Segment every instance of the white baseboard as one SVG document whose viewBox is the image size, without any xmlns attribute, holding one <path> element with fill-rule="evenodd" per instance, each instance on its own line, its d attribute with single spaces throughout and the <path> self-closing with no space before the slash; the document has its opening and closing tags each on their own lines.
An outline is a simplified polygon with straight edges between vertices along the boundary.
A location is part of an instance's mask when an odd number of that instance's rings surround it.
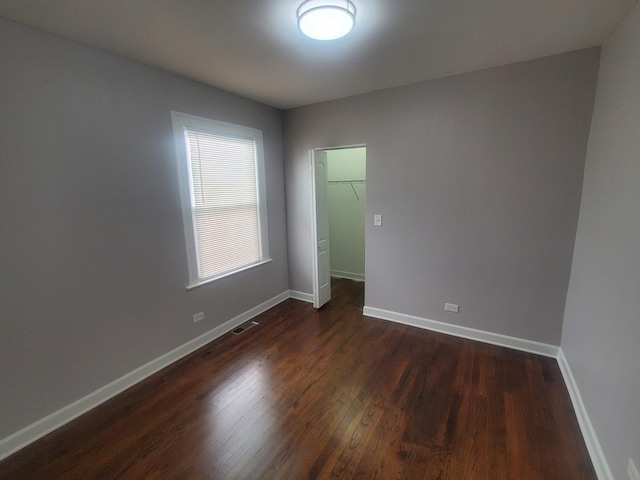
<svg viewBox="0 0 640 480">
<path fill-rule="evenodd" d="M 365 280 L 365 275 L 360 273 L 347 272 L 343 271 L 335 270 L 330 270 L 330 276 L 332 277 L 343 278 L 357 281 L 364 282 Z"/>
<path fill-rule="evenodd" d="M 299 291 L 289 290 L 290 299 L 291 298 L 307 302 L 313 303 L 314 299 L 312 294 L 305 293 Z"/>
<path fill-rule="evenodd" d="M 451 324 L 381 309 L 373 307 L 365 306 L 362 314 L 372 317 L 404 324 L 451 335 L 505 347 L 554 358 L 558 355 L 559 347 L 529 340 Z"/>
<path fill-rule="evenodd" d="M 599 480 L 615 480 L 609 467 L 588 415 L 576 382 L 564 353 L 560 347 L 558 354 L 557 360 L 571 399 L 576 416 L 596 473 Z"/>
<path fill-rule="evenodd" d="M 262 313 L 292 296 L 290 291 L 286 291 L 233 318 L 192 340 L 132 371 L 72 403 L 5 438 L 0 441 L 0 460 L 5 458 L 101 404 L 171 364 L 200 348 L 231 330 Z"/>
</svg>

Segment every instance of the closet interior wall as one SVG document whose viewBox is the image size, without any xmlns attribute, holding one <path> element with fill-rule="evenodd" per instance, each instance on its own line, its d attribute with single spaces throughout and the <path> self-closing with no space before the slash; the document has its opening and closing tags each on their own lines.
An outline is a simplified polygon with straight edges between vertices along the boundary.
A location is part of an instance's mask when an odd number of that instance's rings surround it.
<svg viewBox="0 0 640 480">
<path fill-rule="evenodd" d="M 327 150 L 328 172 L 328 191 L 331 256 L 331 275 L 335 277 L 349 278 L 354 280 L 365 281 L 365 239 L 366 151 L 365 147 Z"/>
</svg>

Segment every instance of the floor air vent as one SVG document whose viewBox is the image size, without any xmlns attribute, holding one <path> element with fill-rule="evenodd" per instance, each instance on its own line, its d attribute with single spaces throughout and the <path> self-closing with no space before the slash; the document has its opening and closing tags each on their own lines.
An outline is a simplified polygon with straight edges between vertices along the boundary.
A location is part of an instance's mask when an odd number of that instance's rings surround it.
<svg viewBox="0 0 640 480">
<path fill-rule="evenodd" d="M 249 321 L 232 330 L 233 335 L 238 335 L 255 326 L 259 323 L 254 321 Z"/>
</svg>

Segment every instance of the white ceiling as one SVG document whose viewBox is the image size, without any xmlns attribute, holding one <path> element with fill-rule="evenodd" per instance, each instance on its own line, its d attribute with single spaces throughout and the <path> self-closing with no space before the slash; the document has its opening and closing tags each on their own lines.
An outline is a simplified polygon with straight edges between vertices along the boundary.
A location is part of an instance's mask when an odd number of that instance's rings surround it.
<svg viewBox="0 0 640 480">
<path fill-rule="evenodd" d="M 320 42 L 305 38 L 297 29 L 295 11 L 303 0 L 0 0 L 0 16 L 176 73 L 279 108 L 288 108 L 549 55 L 603 44 L 637 0 L 353 0 L 358 10 L 356 29 L 345 38 L 329 42 Z"/>
</svg>

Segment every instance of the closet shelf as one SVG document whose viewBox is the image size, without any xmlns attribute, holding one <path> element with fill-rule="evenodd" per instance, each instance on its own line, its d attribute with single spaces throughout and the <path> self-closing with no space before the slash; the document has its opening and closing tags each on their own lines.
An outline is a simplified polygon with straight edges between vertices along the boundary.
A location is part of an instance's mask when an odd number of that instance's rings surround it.
<svg viewBox="0 0 640 480">
<path fill-rule="evenodd" d="M 360 184 L 364 184 L 365 182 L 365 180 L 329 180 L 328 183 L 333 184 L 352 183 Z"/>
</svg>

